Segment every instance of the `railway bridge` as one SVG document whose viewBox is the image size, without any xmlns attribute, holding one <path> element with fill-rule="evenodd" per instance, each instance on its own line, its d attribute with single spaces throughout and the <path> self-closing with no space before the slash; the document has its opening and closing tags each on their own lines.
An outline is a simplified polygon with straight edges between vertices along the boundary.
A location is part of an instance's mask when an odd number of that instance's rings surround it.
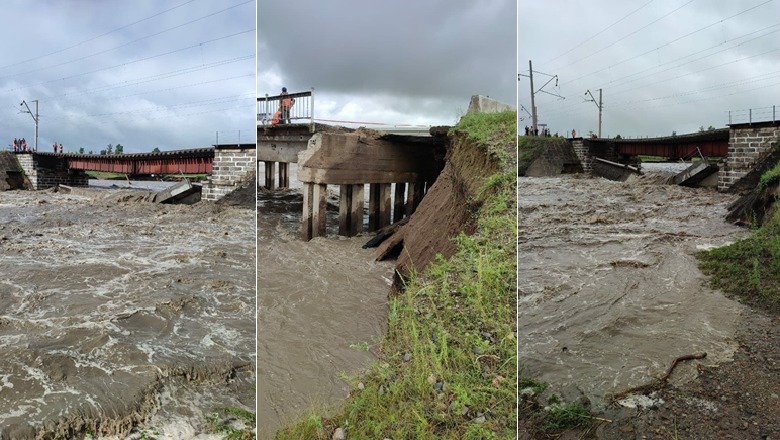
<svg viewBox="0 0 780 440">
<path fill-rule="evenodd" d="M 232 190 L 249 176 L 254 175 L 255 165 L 255 144 L 221 144 L 203 148 L 142 153 L 103 155 L 43 152 L 31 152 L 19 153 L 15 155 L 33 190 L 44 189 L 57 185 L 88 186 L 88 176 L 85 171 L 99 171 L 125 174 L 129 178 L 143 178 L 168 174 L 205 174 L 209 176 L 203 186 L 203 197 L 207 200 L 217 200 Z"/>
</svg>

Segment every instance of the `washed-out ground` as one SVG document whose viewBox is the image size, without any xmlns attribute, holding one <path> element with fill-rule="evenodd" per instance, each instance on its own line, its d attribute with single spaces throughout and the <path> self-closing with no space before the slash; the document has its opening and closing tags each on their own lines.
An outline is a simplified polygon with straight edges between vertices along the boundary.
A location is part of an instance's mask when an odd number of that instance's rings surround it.
<svg viewBox="0 0 780 440">
<path fill-rule="evenodd" d="M 79 189 L 70 194 L 50 191 L 0 193 L 0 348 L 0 438 L 78 438 L 85 435 L 114 438 L 211 438 L 208 418 L 217 412 L 221 421 L 230 417 L 219 411 L 227 407 L 255 410 L 255 284 L 254 201 L 247 207 L 201 202 L 194 205 L 161 205 L 143 201 L 143 193 L 134 191 Z"/>
<path fill-rule="evenodd" d="M 722 245 L 746 236 L 748 231 L 724 223 L 726 208 L 737 197 L 704 189 L 690 189 L 660 184 L 663 176 L 651 175 L 624 183 L 577 176 L 519 180 L 520 266 L 520 374 L 550 383 L 550 388 L 537 398 L 543 406 L 553 394 L 581 405 L 601 419 L 582 419 L 579 427 L 566 431 L 542 431 L 540 421 L 527 413 L 528 398 L 521 398 L 520 438 L 683 439 L 746 438 L 765 439 L 780 438 L 780 374 L 780 334 L 778 317 L 749 307 L 708 288 L 706 278 L 699 272 L 694 253 L 709 246 Z M 675 357 L 707 351 L 706 359 L 681 362 L 665 386 L 632 394 L 614 403 L 609 396 L 650 383 L 664 374 Z"/>
</svg>

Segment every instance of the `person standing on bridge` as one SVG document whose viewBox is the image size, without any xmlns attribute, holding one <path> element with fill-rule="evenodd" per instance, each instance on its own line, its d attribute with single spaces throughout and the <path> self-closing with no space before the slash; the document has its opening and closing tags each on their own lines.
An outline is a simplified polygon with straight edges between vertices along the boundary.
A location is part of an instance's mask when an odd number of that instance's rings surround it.
<svg viewBox="0 0 780 440">
<path fill-rule="evenodd" d="M 293 105 L 295 101 L 294 99 L 289 97 L 286 87 L 283 87 L 280 99 L 281 122 L 285 124 L 290 124 L 290 110 Z"/>
<path fill-rule="evenodd" d="M 53 145 L 53 151 L 56 155 L 57 151 L 57 143 L 56 141 Z"/>
<path fill-rule="evenodd" d="M 18 152 L 19 150 L 19 144 L 17 138 L 14 138 L 13 141 L 13 146 L 14 152 Z"/>
<path fill-rule="evenodd" d="M 58 147 L 59 149 L 59 154 L 63 154 L 63 145 L 61 144 L 60 143 Z"/>
</svg>

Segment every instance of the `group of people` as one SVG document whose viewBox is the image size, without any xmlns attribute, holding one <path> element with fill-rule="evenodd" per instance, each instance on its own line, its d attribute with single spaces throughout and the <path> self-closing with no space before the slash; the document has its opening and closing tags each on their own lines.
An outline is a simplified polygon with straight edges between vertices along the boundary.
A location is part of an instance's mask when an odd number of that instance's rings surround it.
<svg viewBox="0 0 780 440">
<path fill-rule="evenodd" d="M 290 124 L 290 110 L 294 103 L 296 99 L 290 97 L 287 91 L 286 87 L 282 87 L 282 92 L 280 95 L 280 104 L 279 109 L 275 112 L 271 121 L 272 125 L 283 124 Z"/>
<path fill-rule="evenodd" d="M 527 126 L 525 128 L 525 136 L 534 136 L 551 137 L 553 136 L 550 131 L 549 128 L 545 127 L 540 130 L 539 127 L 532 128 Z M 555 133 L 555 138 L 559 134 Z"/>
<path fill-rule="evenodd" d="M 59 152 L 59 154 L 62 154 L 64 150 L 63 149 L 63 145 L 56 142 L 51 146 L 53 147 L 53 151 L 55 154 Z"/>
<path fill-rule="evenodd" d="M 14 137 L 12 145 L 14 153 L 23 152 L 29 152 L 32 151 L 28 148 L 26 140 L 23 138 L 19 139 L 15 138 Z"/>
</svg>

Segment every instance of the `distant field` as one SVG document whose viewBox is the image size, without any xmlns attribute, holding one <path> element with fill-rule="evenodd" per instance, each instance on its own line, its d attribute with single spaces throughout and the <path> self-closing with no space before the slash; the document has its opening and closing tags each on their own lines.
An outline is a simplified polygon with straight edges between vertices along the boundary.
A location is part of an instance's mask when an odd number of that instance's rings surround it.
<svg viewBox="0 0 780 440">
<path fill-rule="evenodd" d="M 86 174 L 91 178 L 105 180 L 126 180 L 128 175 L 121 173 L 106 172 L 96 171 L 86 171 Z M 191 180 L 198 181 L 204 180 L 209 175 L 205 174 L 166 174 L 159 176 L 155 176 L 154 180 L 180 180 L 183 176 Z"/>
</svg>

